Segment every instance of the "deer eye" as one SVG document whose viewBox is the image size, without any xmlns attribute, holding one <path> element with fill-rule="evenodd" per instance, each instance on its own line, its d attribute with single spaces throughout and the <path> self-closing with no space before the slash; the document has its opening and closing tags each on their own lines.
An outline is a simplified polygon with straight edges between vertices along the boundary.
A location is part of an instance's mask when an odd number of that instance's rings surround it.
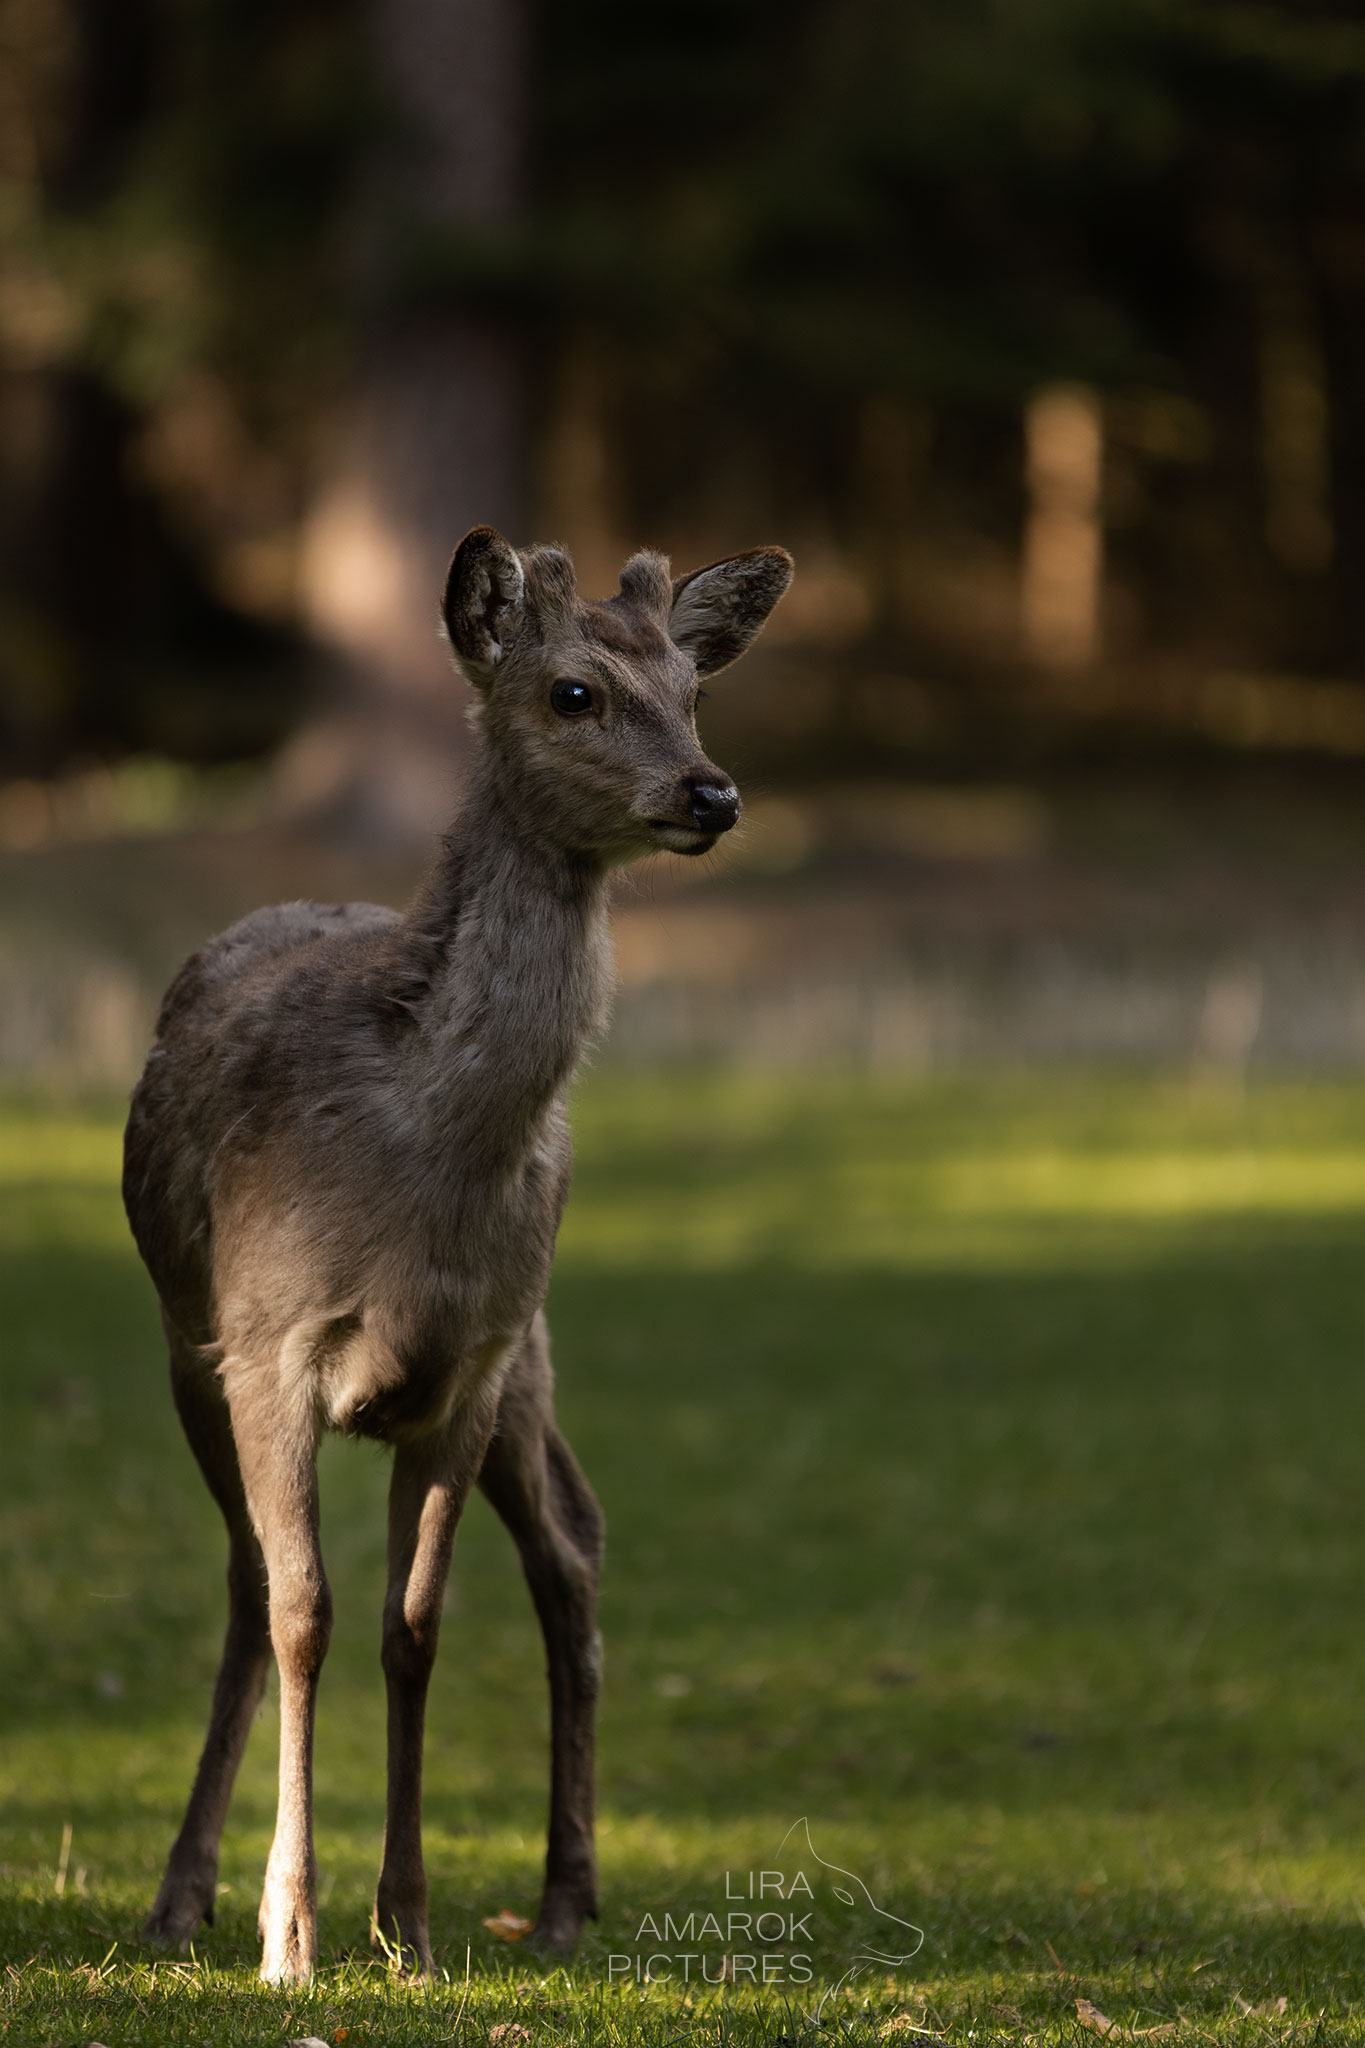
<svg viewBox="0 0 1365 2048">
<path fill-rule="evenodd" d="M 558 715 L 568 718 L 580 717 L 593 710 L 593 692 L 587 684 L 569 679 L 561 679 L 553 684 L 550 691 L 550 702 Z"/>
</svg>

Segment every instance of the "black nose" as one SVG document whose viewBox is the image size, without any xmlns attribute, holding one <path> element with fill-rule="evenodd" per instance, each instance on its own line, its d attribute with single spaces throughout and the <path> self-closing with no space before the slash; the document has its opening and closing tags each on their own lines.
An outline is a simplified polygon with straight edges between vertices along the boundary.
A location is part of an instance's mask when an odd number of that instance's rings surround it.
<svg viewBox="0 0 1365 2048">
<path fill-rule="evenodd" d="M 694 822 L 707 831 L 722 832 L 730 829 L 737 822 L 740 806 L 739 794 L 732 784 L 689 783 L 690 809 Z"/>
</svg>

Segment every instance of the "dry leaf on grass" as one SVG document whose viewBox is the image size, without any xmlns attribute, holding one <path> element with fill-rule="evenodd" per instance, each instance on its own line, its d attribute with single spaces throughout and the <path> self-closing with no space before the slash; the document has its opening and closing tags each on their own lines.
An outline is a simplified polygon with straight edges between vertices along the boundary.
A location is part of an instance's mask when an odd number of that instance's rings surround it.
<svg viewBox="0 0 1365 2048">
<path fill-rule="evenodd" d="M 1130 2029 L 1112 2020 L 1089 2000 L 1077 1998 L 1076 2003 L 1077 2014 L 1082 2025 L 1101 2036 L 1113 2034 L 1134 2040 L 1155 2040 L 1167 2037 L 1178 2031 L 1177 2022 L 1168 2022 L 1146 2029 Z"/>
<path fill-rule="evenodd" d="M 511 1942 L 519 1940 L 532 1929 L 532 1922 L 518 1916 L 509 1909 L 503 1908 L 497 1915 L 484 1918 L 482 1925 L 500 1939 Z"/>
<path fill-rule="evenodd" d="M 488 2037 L 490 2043 L 503 2043 L 505 2048 L 515 2048 L 517 2044 L 530 2040 L 530 2031 L 526 2026 L 515 2022 L 498 2023 L 490 2029 Z"/>
</svg>

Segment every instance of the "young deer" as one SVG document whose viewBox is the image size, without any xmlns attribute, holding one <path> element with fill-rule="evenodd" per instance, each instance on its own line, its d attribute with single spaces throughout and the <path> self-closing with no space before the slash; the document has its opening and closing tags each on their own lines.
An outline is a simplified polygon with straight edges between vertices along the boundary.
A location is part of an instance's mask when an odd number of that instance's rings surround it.
<svg viewBox="0 0 1365 2048">
<path fill-rule="evenodd" d="M 671 582 L 662 557 L 636 554 L 608 603 L 581 602 L 568 556 L 548 547 L 517 554 L 492 528 L 476 528 L 456 550 L 443 598 L 444 621 L 456 658 L 478 695 L 479 752 L 464 804 L 429 880 L 406 916 L 376 906 L 292 904 L 255 912 L 189 959 L 169 989 L 127 1126 L 124 1195 L 135 1238 L 161 1298 L 177 1410 L 229 1532 L 229 1618 L 204 1751 L 146 1936 L 183 1941 L 213 1915 L 218 1848 L 232 1784 L 273 1651 L 280 1670 L 280 1801 L 259 1916 L 266 1981 L 306 1979 L 316 1961 L 312 1785 L 313 1706 L 332 1616 L 318 1533 L 317 1444 L 326 1427 L 393 1445 L 382 1655 L 388 1698 L 388 1811 L 374 1922 L 412 1969 L 431 1969 L 420 1823 L 424 1710 L 455 1526 L 475 1480 L 514 1535 L 545 1638 L 552 1709 L 551 1801 L 538 1941 L 566 1951 L 595 1907 L 593 1741 L 600 1658 L 594 1603 L 603 1527 L 596 1501 L 555 1423 L 543 1300 L 570 1169 L 565 1086 L 606 1005 L 610 972 L 605 883 L 610 868 L 661 848 L 701 855 L 738 819 L 738 792 L 699 748 L 694 720 L 698 684 L 744 651 L 789 583 L 792 562 L 780 548 L 756 549 Z"/>
</svg>

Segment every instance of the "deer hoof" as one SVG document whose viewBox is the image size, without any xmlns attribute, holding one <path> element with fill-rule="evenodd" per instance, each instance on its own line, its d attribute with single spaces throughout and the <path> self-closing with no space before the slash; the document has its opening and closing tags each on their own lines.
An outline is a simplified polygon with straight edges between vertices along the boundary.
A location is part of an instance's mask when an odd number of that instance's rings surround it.
<svg viewBox="0 0 1365 2048">
<path fill-rule="evenodd" d="M 206 1886 L 191 1882 L 174 1884 L 167 1880 L 163 1885 L 154 1905 L 143 1925 L 141 1939 L 148 1944 L 166 1947 L 186 1946 L 202 1924 L 212 1925 L 213 1919 L 214 1886 L 211 1880 Z"/>
<path fill-rule="evenodd" d="M 535 1925 L 528 1939 L 528 1947 L 546 1956 L 565 1957 L 573 1952 L 581 1935 L 587 1912 L 582 1906 L 563 1901 L 553 1903 L 543 1903 Z"/>
<path fill-rule="evenodd" d="M 425 1918 L 425 1909 L 419 1914 L 386 1909 L 383 1913 L 377 1904 L 370 1921 L 370 1946 L 381 1950 L 393 1973 L 408 1981 L 424 1982 L 434 1978 L 435 1970 Z"/>
</svg>

